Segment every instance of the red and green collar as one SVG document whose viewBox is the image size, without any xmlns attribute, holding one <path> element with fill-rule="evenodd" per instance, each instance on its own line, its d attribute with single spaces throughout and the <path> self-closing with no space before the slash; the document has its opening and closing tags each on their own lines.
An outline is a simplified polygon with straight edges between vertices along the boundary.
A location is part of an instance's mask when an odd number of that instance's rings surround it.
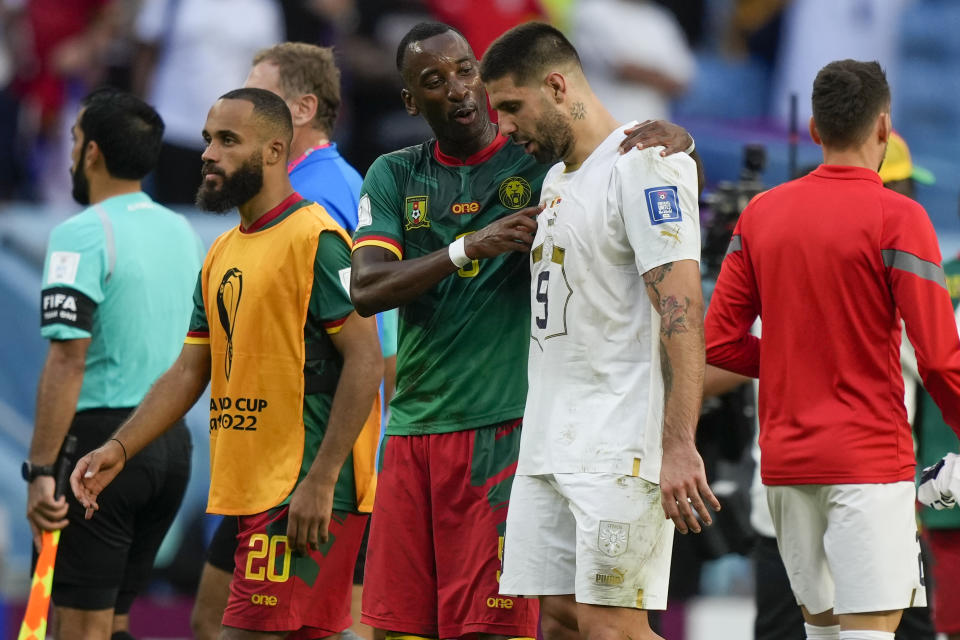
<svg viewBox="0 0 960 640">
<path fill-rule="evenodd" d="M 245 229 L 240 225 L 240 232 L 247 234 L 254 233 L 277 224 L 294 212 L 311 203 L 295 191 L 277 205 L 258 218 L 249 228 Z"/>
<path fill-rule="evenodd" d="M 498 132 L 491 143 L 488 146 L 473 154 L 464 160 L 445 154 L 440 150 L 438 141 L 435 141 L 433 150 L 435 159 L 442 164 L 449 166 L 463 166 L 480 164 L 486 161 L 504 146 L 509 139 Z"/>
</svg>

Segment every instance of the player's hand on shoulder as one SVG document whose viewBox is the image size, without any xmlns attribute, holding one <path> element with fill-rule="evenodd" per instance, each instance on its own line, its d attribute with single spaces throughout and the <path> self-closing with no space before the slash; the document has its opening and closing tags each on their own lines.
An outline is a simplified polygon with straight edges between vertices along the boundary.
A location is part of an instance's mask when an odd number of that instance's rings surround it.
<svg viewBox="0 0 960 640">
<path fill-rule="evenodd" d="M 541 205 L 526 208 L 499 219 L 479 230 L 464 237 L 464 250 L 469 258 L 474 259 L 491 258 L 512 251 L 529 251 L 537 228 L 536 216 L 545 208 Z"/>
<path fill-rule="evenodd" d="M 625 153 L 634 148 L 645 149 L 654 146 L 663 146 L 664 148 L 659 154 L 664 157 L 677 153 L 685 152 L 693 143 L 693 139 L 686 129 L 680 126 L 664 120 L 646 120 L 638 125 L 624 130 L 625 137 L 621 142 L 619 148 L 621 153 Z"/>
<path fill-rule="evenodd" d="M 329 537 L 329 525 L 332 512 L 335 483 L 315 482 L 308 474 L 293 492 L 289 505 L 287 528 L 288 542 L 295 553 L 306 554 L 310 551 L 319 549 L 321 544 L 325 544 Z"/>
<path fill-rule="evenodd" d="M 960 490 L 960 455 L 953 453 L 949 453 L 936 464 L 926 468 L 922 472 L 917 493 L 918 500 L 923 504 L 938 510 L 954 507 Z"/>
<path fill-rule="evenodd" d="M 662 504 L 666 518 L 672 519 L 677 529 L 681 534 L 701 532 L 701 522 L 707 525 L 712 524 L 712 518 L 705 502 L 716 512 L 722 507 L 708 485 L 703 462 L 693 443 L 671 443 L 664 440 L 660 480 Z"/>
<path fill-rule="evenodd" d="M 122 446 L 116 440 L 110 439 L 103 445 L 82 457 L 77 463 L 70 477 L 70 485 L 76 498 L 85 509 L 85 518 L 90 519 L 95 511 L 100 510 L 96 499 L 103 490 L 119 473 L 126 464 L 126 456 Z"/>
<path fill-rule="evenodd" d="M 67 526 L 68 522 L 66 518 L 68 507 L 64 497 L 55 500 L 55 479 L 51 476 L 38 476 L 28 484 L 27 503 L 26 515 L 32 531 L 35 546 L 40 549 L 40 532 L 46 530 L 55 530 L 62 529 Z"/>
</svg>

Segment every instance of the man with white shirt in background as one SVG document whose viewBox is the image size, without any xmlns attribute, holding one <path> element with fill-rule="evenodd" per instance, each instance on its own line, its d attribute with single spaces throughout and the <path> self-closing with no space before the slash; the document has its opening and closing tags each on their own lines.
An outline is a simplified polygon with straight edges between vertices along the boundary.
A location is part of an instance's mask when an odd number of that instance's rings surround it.
<svg viewBox="0 0 960 640">
<path fill-rule="evenodd" d="M 221 95 L 236 87 L 247 74 L 249 61 L 257 51 L 283 40 L 282 10 L 279 3 L 271 0 L 144 0 L 135 23 L 134 34 L 139 44 L 132 75 L 132 90 L 156 107 L 166 124 L 166 133 L 154 179 L 153 192 L 157 200 L 165 204 L 192 205 L 201 180 L 201 154 L 204 148 L 198 132 L 202 127 L 210 105 Z"/>
<path fill-rule="evenodd" d="M 613 116 L 625 122 L 637 114 L 649 119 L 665 119 L 669 117 L 671 101 L 683 93 L 692 80 L 696 69 L 696 60 L 684 33 L 671 12 L 658 4 L 647 0 L 581 0 L 573 6 L 572 36 L 593 90 Z"/>
</svg>

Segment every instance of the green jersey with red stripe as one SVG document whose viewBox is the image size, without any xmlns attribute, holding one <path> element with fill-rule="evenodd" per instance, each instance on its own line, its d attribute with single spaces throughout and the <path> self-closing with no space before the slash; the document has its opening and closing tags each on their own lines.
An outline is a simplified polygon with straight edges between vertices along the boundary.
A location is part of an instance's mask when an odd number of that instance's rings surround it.
<svg viewBox="0 0 960 640">
<path fill-rule="evenodd" d="M 490 259 L 474 261 L 400 308 L 398 332 L 397 389 L 390 406 L 389 435 L 440 433 L 470 429 L 522 416 L 527 388 L 526 361 L 529 344 L 529 271 L 527 253 L 512 252 Z M 369 170 L 362 186 L 354 250 L 366 246 L 382 246 L 403 260 L 424 256 L 447 246 L 459 237 L 478 230 L 500 218 L 537 202 L 547 168 L 499 135 L 491 145 L 463 162 L 442 154 L 434 140 L 378 157 Z"/>
</svg>

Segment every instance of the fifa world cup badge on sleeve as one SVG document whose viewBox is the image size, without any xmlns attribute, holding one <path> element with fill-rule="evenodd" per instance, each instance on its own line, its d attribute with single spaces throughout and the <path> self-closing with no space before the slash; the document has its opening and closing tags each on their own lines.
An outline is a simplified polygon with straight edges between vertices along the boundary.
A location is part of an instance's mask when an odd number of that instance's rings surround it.
<svg viewBox="0 0 960 640">
<path fill-rule="evenodd" d="M 645 193 L 650 221 L 653 226 L 669 222 L 681 222 L 682 216 L 676 186 L 663 186 L 646 189 Z"/>
</svg>

